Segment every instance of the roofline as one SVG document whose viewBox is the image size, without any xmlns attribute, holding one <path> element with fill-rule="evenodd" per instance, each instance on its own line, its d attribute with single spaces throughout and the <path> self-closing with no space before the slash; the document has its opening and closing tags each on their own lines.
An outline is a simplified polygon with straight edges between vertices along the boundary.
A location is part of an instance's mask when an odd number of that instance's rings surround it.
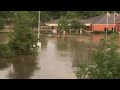
<svg viewBox="0 0 120 90">
<path fill-rule="evenodd" d="M 105 24 L 91 24 L 94 25 L 107 25 Z M 107 24 L 110 25 L 116 25 L 114 24 Z"/>
</svg>

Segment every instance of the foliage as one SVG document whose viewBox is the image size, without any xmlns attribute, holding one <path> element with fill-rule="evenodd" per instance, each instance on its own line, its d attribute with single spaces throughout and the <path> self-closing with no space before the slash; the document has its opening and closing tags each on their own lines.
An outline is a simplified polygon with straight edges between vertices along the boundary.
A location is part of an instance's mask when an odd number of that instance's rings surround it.
<svg viewBox="0 0 120 90">
<path fill-rule="evenodd" d="M 46 11 L 42 11 L 41 14 L 41 22 L 45 23 L 45 22 L 50 20 L 50 16 L 49 15 Z"/>
<path fill-rule="evenodd" d="M 117 46 L 115 42 L 116 38 L 113 38 L 113 35 L 112 38 L 108 39 L 106 43 L 106 40 L 105 39 L 101 40 L 100 44 L 99 45 L 93 55 L 93 62 L 95 63 L 91 64 L 85 63 L 79 65 L 78 70 L 77 68 L 76 74 L 78 78 L 83 78 L 98 79 L 119 79 L 120 77 L 120 72 L 119 74 L 120 68 L 120 54 L 118 52 L 118 47 L 119 49 L 118 44 Z"/>
<path fill-rule="evenodd" d="M 66 15 L 66 11 L 49 11 L 45 12 L 50 16 L 51 19 L 58 19 L 62 16 L 65 16 Z"/>
<path fill-rule="evenodd" d="M 82 25 L 81 24 L 77 18 L 76 18 L 72 20 L 70 24 L 71 24 L 71 28 L 76 30 L 80 29 Z"/>
<path fill-rule="evenodd" d="M 88 18 L 100 15 L 106 13 L 106 11 L 47 11 L 49 12 L 45 12 L 53 19 L 57 19 L 61 17 L 62 16 L 66 16 L 67 19 L 76 18 L 74 17 L 80 18 L 78 17 L 84 18 Z M 113 12 L 114 11 L 110 12 L 113 13 Z"/>
<path fill-rule="evenodd" d="M 37 11 L 29 11 L 31 23 L 32 28 L 33 27 L 38 27 L 38 20 L 39 12 Z M 47 21 L 51 20 L 50 19 L 50 17 L 46 11 L 41 11 L 40 14 L 40 20 L 42 23 L 41 24 L 46 22 Z"/>
<path fill-rule="evenodd" d="M 1 31 L 4 27 L 4 20 L 1 16 L 0 18 L 0 29 Z"/>
<path fill-rule="evenodd" d="M 5 58 L 13 57 L 15 55 L 13 51 L 11 49 L 7 44 L 0 44 L 0 57 Z"/>
<path fill-rule="evenodd" d="M 14 22 L 15 24 L 14 20 L 16 17 L 16 13 L 20 12 L 18 11 L 1 11 L 0 13 L 0 17 L 4 19 L 6 24 L 11 24 L 9 23 Z M 30 20 L 32 27 L 37 27 L 38 19 L 38 11 L 25 11 L 28 12 L 30 15 Z M 45 23 L 45 22 L 50 20 L 50 16 L 49 12 L 45 11 L 41 11 L 41 23 Z"/>
<path fill-rule="evenodd" d="M 79 19 L 75 18 L 73 18 L 70 23 L 70 28 L 76 31 L 77 34 L 79 29 L 80 31 L 81 29 L 79 28 L 86 29 L 86 25 L 85 27 L 82 23 L 80 23 Z"/>
<path fill-rule="evenodd" d="M 57 19 L 58 19 L 62 16 L 66 17 L 67 19 L 78 18 L 78 19 L 81 18 L 81 19 L 85 18 L 89 18 L 94 17 L 99 15 L 104 14 L 107 12 L 105 11 L 41 11 L 41 23 L 44 23 L 50 20 L 50 19 L 54 19 L 52 20 Z M 4 22 L 9 24 L 9 22 L 13 22 L 13 21 L 15 17 L 15 13 L 19 12 L 17 11 L 1 11 L 0 13 L 0 17 L 1 17 L 6 21 Z M 31 20 L 30 18 L 30 20 L 32 27 L 37 27 L 38 19 L 38 11 L 25 11 L 28 12 L 30 15 Z M 113 13 L 113 11 L 110 11 L 110 13 Z M 118 13 L 120 12 L 118 11 L 117 11 Z"/>
<path fill-rule="evenodd" d="M 76 11 L 67 11 L 66 14 L 66 18 L 69 19 L 75 18 L 79 18 L 78 12 Z"/>
<path fill-rule="evenodd" d="M 58 28 L 61 30 L 65 30 L 66 31 L 69 27 L 69 23 L 65 17 L 61 17 L 59 20 L 58 24 Z"/>
<path fill-rule="evenodd" d="M 104 14 L 107 12 L 105 11 L 79 11 L 79 15 L 83 18 L 89 18 L 94 17 L 99 15 Z M 112 12 L 111 11 L 111 13 L 112 13 Z"/>
<path fill-rule="evenodd" d="M 29 11 L 31 23 L 31 27 L 33 28 L 34 27 L 38 27 L 38 12 L 36 11 Z"/>
<path fill-rule="evenodd" d="M 17 17 L 16 20 L 17 22 L 15 26 L 14 31 L 11 36 L 11 41 L 10 39 L 9 45 L 12 49 L 17 55 L 32 54 L 37 54 L 36 49 L 37 51 L 37 47 L 36 43 L 37 43 L 37 39 L 31 28 L 30 17 L 29 13 L 24 11 L 20 11 L 22 12 L 18 12 L 16 13 Z M 36 45 L 36 46 L 36 47 L 33 47 L 33 45 Z"/>
<path fill-rule="evenodd" d="M 62 16 L 64 16 L 68 19 L 77 18 L 81 17 L 79 18 L 89 18 L 94 17 L 99 15 L 104 14 L 107 12 L 105 11 L 41 11 L 41 22 L 45 22 L 50 20 L 51 19 L 58 19 Z M 14 18 L 14 14 L 18 11 L 1 11 L 0 13 L 0 17 L 1 17 L 7 21 L 10 19 L 11 20 L 15 19 Z M 25 12 L 29 12 L 31 17 L 31 21 L 32 25 L 35 25 L 36 27 L 38 20 L 38 11 L 27 11 Z M 113 11 L 108 11 L 111 13 L 113 13 Z M 116 11 L 118 14 L 120 11 Z"/>
</svg>

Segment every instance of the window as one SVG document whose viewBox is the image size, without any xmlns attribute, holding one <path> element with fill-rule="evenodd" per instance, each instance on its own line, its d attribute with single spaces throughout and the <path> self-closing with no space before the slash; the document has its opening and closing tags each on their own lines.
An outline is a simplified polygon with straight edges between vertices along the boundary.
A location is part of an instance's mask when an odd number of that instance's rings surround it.
<svg viewBox="0 0 120 90">
<path fill-rule="evenodd" d="M 116 29 L 114 28 L 112 28 L 112 31 Z"/>
<path fill-rule="evenodd" d="M 107 30 L 108 32 L 108 27 L 107 29 L 106 26 L 104 31 L 106 31 Z"/>
<path fill-rule="evenodd" d="M 106 26 L 104 30 L 105 32 L 106 30 Z"/>
</svg>

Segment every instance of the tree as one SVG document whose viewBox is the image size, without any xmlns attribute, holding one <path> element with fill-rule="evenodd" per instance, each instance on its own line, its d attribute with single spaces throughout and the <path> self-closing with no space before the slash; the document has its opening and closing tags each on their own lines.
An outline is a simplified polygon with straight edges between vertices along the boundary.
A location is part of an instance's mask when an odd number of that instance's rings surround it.
<svg viewBox="0 0 120 90">
<path fill-rule="evenodd" d="M 93 63 L 91 64 L 85 63 L 80 65 L 76 73 L 77 77 L 79 78 L 83 78 L 98 79 L 120 79 L 120 66 L 119 68 L 120 64 L 120 52 L 118 52 L 118 48 L 119 48 L 117 44 L 116 46 L 115 40 L 114 38 L 110 38 L 107 42 L 107 44 L 105 39 L 101 40 L 100 45 L 99 45 L 94 53 L 93 58 Z"/>
<path fill-rule="evenodd" d="M 69 27 L 69 23 L 65 17 L 61 17 L 59 20 L 58 24 L 58 28 L 61 30 L 63 30 L 67 31 Z"/>
<path fill-rule="evenodd" d="M 69 19 L 75 18 L 79 18 L 78 12 L 76 11 L 67 11 L 66 14 L 66 18 Z"/>
<path fill-rule="evenodd" d="M 50 20 L 50 16 L 46 11 L 42 11 L 41 14 L 41 20 L 44 24 L 45 22 Z"/>
<path fill-rule="evenodd" d="M 83 18 L 89 18 L 94 17 L 99 15 L 107 13 L 104 11 L 79 11 L 79 15 Z"/>
<path fill-rule="evenodd" d="M 79 20 L 80 19 L 75 18 L 73 19 L 72 20 L 70 24 L 71 24 L 71 28 L 76 30 L 76 34 L 79 32 L 77 31 L 81 29 L 79 28 L 84 28 L 84 25 L 81 24 Z"/>
<path fill-rule="evenodd" d="M 33 28 L 34 27 L 38 27 L 38 12 L 36 11 L 29 11 L 31 23 L 31 27 Z"/>
<path fill-rule="evenodd" d="M 1 31 L 4 27 L 4 20 L 1 16 L 0 18 L 0 29 Z"/>
<path fill-rule="evenodd" d="M 36 46 L 37 40 L 37 39 L 31 28 L 30 18 L 30 14 L 28 12 L 24 11 L 18 11 L 20 12 L 16 12 L 16 22 L 17 22 L 15 26 L 14 31 L 11 36 L 11 41 L 10 39 L 9 45 L 13 51 L 16 51 L 14 52 L 18 55 L 31 54 L 36 54 L 37 47 L 33 47 L 34 43 Z"/>
<path fill-rule="evenodd" d="M 46 12 L 50 17 L 52 19 L 58 19 L 62 16 L 65 16 L 66 15 L 66 11 L 46 11 Z"/>
<path fill-rule="evenodd" d="M 38 27 L 38 11 L 29 11 L 31 23 L 32 29 L 34 27 Z M 47 12 L 45 11 L 41 11 L 40 17 L 42 18 L 40 18 L 41 24 L 44 24 L 45 22 L 50 20 L 50 18 Z"/>
</svg>

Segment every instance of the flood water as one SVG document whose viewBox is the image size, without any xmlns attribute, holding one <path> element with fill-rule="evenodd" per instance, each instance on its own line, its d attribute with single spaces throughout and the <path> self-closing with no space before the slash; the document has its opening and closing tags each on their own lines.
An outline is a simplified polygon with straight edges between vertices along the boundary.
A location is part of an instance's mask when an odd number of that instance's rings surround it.
<svg viewBox="0 0 120 90">
<path fill-rule="evenodd" d="M 40 40 L 42 44 L 42 48 L 40 49 L 39 50 L 39 54 L 37 57 L 27 56 L 19 56 L 15 58 L 9 59 L 1 59 L 0 62 L 0 79 L 76 79 L 76 76 L 74 72 L 74 67 L 75 67 L 81 62 L 84 60 L 88 60 L 89 63 L 91 61 L 92 53 L 95 48 L 98 44 L 99 40 L 105 36 L 102 34 L 89 34 L 87 35 L 68 35 L 67 37 L 63 36 L 49 37 L 46 35 L 42 35 L 40 36 Z M 0 34 L 0 43 L 6 43 L 8 40 L 8 38 L 6 34 Z"/>
</svg>

